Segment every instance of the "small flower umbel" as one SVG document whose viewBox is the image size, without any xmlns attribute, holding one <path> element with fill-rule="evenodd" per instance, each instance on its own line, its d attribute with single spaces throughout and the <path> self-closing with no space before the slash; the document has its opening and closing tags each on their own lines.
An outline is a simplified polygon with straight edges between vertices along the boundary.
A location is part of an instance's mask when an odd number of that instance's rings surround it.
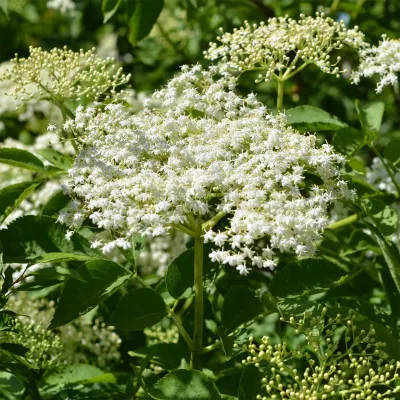
<svg viewBox="0 0 400 400">
<path fill-rule="evenodd" d="M 361 62 L 357 71 L 353 72 L 352 77 L 353 83 L 358 84 L 361 77 L 369 78 L 376 75 L 380 77 L 380 80 L 377 85 L 376 92 L 381 93 L 384 87 L 388 85 L 395 85 L 398 81 L 398 74 L 400 71 L 400 39 L 390 40 L 384 35 L 382 40 L 378 46 L 363 49 L 360 53 Z"/>
<path fill-rule="evenodd" d="M 325 73 L 339 76 L 341 71 L 337 65 L 341 61 L 339 56 L 332 62 L 331 57 L 333 52 L 347 46 L 357 50 L 366 46 L 363 34 L 358 31 L 358 26 L 348 30 L 343 21 L 337 22 L 330 18 L 326 18 L 323 13 L 316 13 L 315 17 L 300 15 L 300 19 L 297 21 L 288 17 L 271 18 L 265 23 L 261 22 L 259 26 L 245 22 L 245 26 L 239 29 L 235 29 L 233 33 L 224 33 L 217 38 L 220 43 L 210 43 L 210 48 L 205 52 L 205 56 L 211 60 L 220 60 L 218 66 L 220 70 L 240 73 L 258 69 L 260 73 L 256 82 L 275 80 L 278 84 L 278 111 L 282 109 L 283 82 L 292 77 L 308 65 L 314 64 Z"/>
<path fill-rule="evenodd" d="M 103 251 L 108 252 L 114 247 L 129 248 L 132 235 L 154 236 L 165 235 L 173 229 L 181 230 L 195 239 L 195 276 L 196 310 L 202 309 L 202 269 L 204 241 L 213 242 L 214 248 L 210 255 L 213 261 L 234 267 L 242 274 L 247 274 L 252 267 L 274 269 L 277 251 L 293 251 L 302 256 L 313 254 L 321 232 L 328 223 L 327 212 L 329 205 L 337 199 L 349 194 L 345 183 L 340 178 L 339 167 L 345 160 L 328 145 L 316 147 L 316 138 L 311 135 L 302 135 L 287 127 L 283 115 L 272 116 L 253 94 L 243 99 L 234 92 L 235 78 L 228 76 L 218 79 L 215 69 L 203 70 L 199 65 L 190 69 L 184 66 L 182 74 L 171 80 L 165 88 L 156 93 L 142 114 L 132 115 L 120 104 L 107 105 L 104 109 L 78 108 L 75 120 L 68 121 L 67 128 L 77 139 L 82 149 L 69 173 L 70 179 L 66 186 L 74 201 L 70 209 L 60 215 L 59 219 L 76 230 L 87 216 L 100 228 L 113 230 L 116 239 L 102 245 Z M 203 317 L 196 314 L 194 346 L 195 353 L 200 353 L 202 344 L 201 335 L 196 328 L 202 329 Z M 309 181 L 309 174 L 318 176 L 319 184 Z"/>
<path fill-rule="evenodd" d="M 117 67 L 114 58 L 102 59 L 95 55 L 94 50 L 74 52 L 66 48 L 56 48 L 46 51 L 39 48 L 30 47 L 30 56 L 26 58 L 20 58 L 16 57 L 11 61 L 12 67 L 2 75 L 0 79 L 14 82 L 16 86 L 12 95 L 23 101 L 28 101 L 33 98 L 44 99 L 54 102 L 58 105 L 69 100 L 76 101 L 83 99 L 95 101 L 126 96 L 125 91 L 117 92 L 118 87 L 127 83 L 131 75 L 125 75 L 121 68 Z"/>
<path fill-rule="evenodd" d="M 302 317 L 298 318 L 290 317 L 287 322 L 294 327 L 296 333 L 302 341 L 302 349 L 290 349 L 285 342 L 271 345 L 269 337 L 263 337 L 260 345 L 256 345 L 252 337 L 249 344 L 246 348 L 251 354 L 241 362 L 245 364 L 253 364 L 267 375 L 261 380 L 265 395 L 261 394 L 256 395 L 258 400 L 280 399 L 308 399 L 312 400 L 335 399 L 392 399 L 400 390 L 399 382 L 400 362 L 389 359 L 383 350 L 386 344 L 375 340 L 376 331 L 372 325 L 367 329 L 360 329 L 357 325 L 357 318 L 353 312 L 343 316 L 339 314 L 330 318 L 326 316 L 327 309 L 324 308 L 319 316 L 312 316 L 307 313 Z"/>
</svg>

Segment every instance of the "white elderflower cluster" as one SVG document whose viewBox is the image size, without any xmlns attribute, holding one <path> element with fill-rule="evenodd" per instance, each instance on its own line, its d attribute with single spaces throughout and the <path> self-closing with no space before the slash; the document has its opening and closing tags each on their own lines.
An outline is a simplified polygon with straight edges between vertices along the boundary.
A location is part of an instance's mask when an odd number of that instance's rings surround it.
<svg viewBox="0 0 400 400">
<path fill-rule="evenodd" d="M 360 57 L 361 61 L 358 70 L 352 73 L 352 79 L 354 83 L 359 84 L 361 76 L 369 78 L 375 75 L 379 75 L 380 79 L 377 85 L 376 92 L 381 93 L 383 88 L 388 85 L 395 85 L 398 81 L 398 74 L 400 70 L 400 40 L 389 40 L 386 35 L 383 35 L 383 39 L 379 44 L 379 46 L 373 46 L 369 48 L 362 49 L 360 52 Z"/>
<path fill-rule="evenodd" d="M 235 81 L 232 77 L 215 80 L 215 71 L 196 66 L 191 69 L 183 67 L 183 73 L 171 80 L 165 88 L 155 93 L 152 100 L 161 108 L 146 108 L 141 115 L 131 115 L 122 105 L 114 104 L 107 105 L 104 110 L 92 108 L 78 108 L 75 120 L 68 121 L 66 126 L 74 135 L 83 148 L 69 173 L 66 189 L 74 199 L 70 209 L 60 215 L 58 219 L 76 230 L 87 216 L 99 227 L 115 231 L 117 239 L 101 246 L 105 253 L 116 247 L 129 248 L 131 235 L 162 236 L 176 228 L 192 235 L 204 235 L 205 242 L 214 242 L 215 248 L 210 255 L 213 261 L 234 266 L 243 274 L 248 273 L 251 266 L 274 269 L 277 251 L 295 251 L 298 256 L 313 255 L 318 237 L 328 222 L 328 207 L 337 199 L 350 194 L 344 181 L 340 179 L 339 166 L 346 161 L 327 144 L 317 147 L 315 136 L 300 134 L 285 124 L 285 115 L 272 116 L 252 93 L 244 99 L 233 92 Z M 310 182 L 315 174 L 319 179 Z M 199 219 L 203 224 L 199 232 Z"/>
<path fill-rule="evenodd" d="M 69 100 L 78 101 L 81 97 L 92 100 L 106 100 L 112 98 L 124 97 L 127 93 L 123 90 L 117 93 L 118 88 L 129 81 L 130 76 L 123 73 L 122 67 L 117 67 L 114 58 L 101 59 L 94 53 L 95 49 L 84 51 L 75 52 L 66 48 L 56 48 L 46 51 L 39 48 L 30 47 L 30 56 L 26 58 L 15 57 L 11 62 L 13 66 L 1 76 L 0 80 L 15 82 L 15 87 L 12 93 L 15 98 L 24 102 L 34 99 L 45 99 L 59 104 Z"/>
<path fill-rule="evenodd" d="M 213 60 L 220 59 L 219 68 L 223 71 L 231 70 L 241 72 L 252 70 L 262 70 L 256 82 L 273 78 L 286 80 L 308 64 L 314 64 L 325 73 L 337 75 L 341 72 L 337 65 L 341 58 L 337 57 L 335 61 L 331 61 L 332 52 L 339 50 L 345 45 L 357 50 L 366 46 L 363 33 L 359 32 L 357 25 L 352 29 L 347 29 L 343 21 L 337 22 L 330 18 L 325 17 L 323 13 L 316 13 L 315 17 L 301 15 L 298 21 L 288 17 L 270 18 L 267 23 L 261 22 L 259 26 L 245 21 L 245 26 L 235 30 L 231 33 L 224 33 L 216 39 L 221 43 L 210 43 L 210 47 L 205 53 L 206 58 Z"/>
<path fill-rule="evenodd" d="M 50 9 L 58 10 L 59 11 L 63 14 L 68 13 L 72 14 L 75 12 L 76 8 L 76 4 L 71 0 L 48 0 L 47 3 L 47 7 Z"/>
</svg>

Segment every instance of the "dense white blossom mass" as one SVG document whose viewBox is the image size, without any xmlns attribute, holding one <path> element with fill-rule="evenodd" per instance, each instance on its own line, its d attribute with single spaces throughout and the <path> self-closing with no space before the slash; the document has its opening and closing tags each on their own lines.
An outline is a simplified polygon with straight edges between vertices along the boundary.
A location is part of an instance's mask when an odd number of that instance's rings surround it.
<svg viewBox="0 0 400 400">
<path fill-rule="evenodd" d="M 323 13 L 317 13 L 315 17 L 301 15 L 298 21 L 288 17 L 270 18 L 267 23 L 261 22 L 259 26 L 255 24 L 251 25 L 245 20 L 245 26 L 235 30 L 231 33 L 224 33 L 216 39 L 221 43 L 210 43 L 210 49 L 204 55 L 211 60 L 220 60 L 219 65 L 220 70 L 242 72 L 252 70 L 260 70 L 259 81 L 273 78 L 282 79 L 287 79 L 295 73 L 309 64 L 314 64 L 325 73 L 337 75 L 340 71 L 338 64 L 340 57 L 332 62 L 331 57 L 333 52 L 345 46 L 358 50 L 368 45 L 364 41 L 364 34 L 359 31 L 357 25 L 352 29 L 347 29 L 343 21 L 338 22 L 330 18 L 326 18 Z"/>
<path fill-rule="evenodd" d="M 381 93 L 383 88 L 388 85 L 395 85 L 398 81 L 398 74 L 400 70 L 400 40 L 388 40 L 385 35 L 379 45 L 364 49 L 360 51 L 360 64 L 358 70 L 352 74 L 352 79 L 354 83 L 358 84 L 361 77 L 371 77 L 375 75 L 379 75 L 380 79 L 377 85 L 376 92 Z"/>
<path fill-rule="evenodd" d="M 330 204 L 339 198 L 349 194 L 346 184 L 340 177 L 339 166 L 346 161 L 327 144 L 317 147 L 315 136 L 300 134 L 285 124 L 285 117 L 281 114 L 273 117 L 252 93 L 243 99 L 234 92 L 235 79 L 227 76 L 216 80 L 216 69 L 204 70 L 199 66 L 182 68 L 182 73 L 170 81 L 165 88 L 155 93 L 141 114 L 133 115 L 122 105 L 111 104 L 102 109 L 78 108 L 75 119 L 65 123 L 65 129 L 74 133 L 82 149 L 70 171 L 66 189 L 74 199 L 71 208 L 60 215 L 59 219 L 76 230 L 87 216 L 99 227 L 114 230 L 116 239 L 106 243 L 93 243 L 105 252 L 117 247 L 129 248 L 131 235 L 155 236 L 166 235 L 173 227 L 194 232 L 200 215 L 205 240 L 216 244 L 210 255 L 213 261 L 234 266 L 244 275 L 252 266 L 274 269 L 278 252 L 293 251 L 299 256 L 312 255 L 315 250 L 315 243 L 328 221 L 327 211 Z M 217 214 L 222 218 L 217 225 L 206 223 Z"/>
</svg>

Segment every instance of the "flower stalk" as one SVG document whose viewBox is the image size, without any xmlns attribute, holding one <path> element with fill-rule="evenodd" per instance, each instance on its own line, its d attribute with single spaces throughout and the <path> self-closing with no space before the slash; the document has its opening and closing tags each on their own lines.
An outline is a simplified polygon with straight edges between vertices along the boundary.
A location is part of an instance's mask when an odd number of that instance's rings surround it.
<svg viewBox="0 0 400 400">
<path fill-rule="evenodd" d="M 194 333 L 193 336 L 193 344 L 191 356 L 191 368 L 196 369 L 200 369 L 200 359 L 202 348 L 204 307 L 203 290 L 203 262 L 204 242 L 204 238 L 200 236 L 195 237 L 194 256 L 194 279 L 195 301 Z M 201 228 L 201 215 L 198 218 L 198 224 L 200 230 Z"/>
</svg>

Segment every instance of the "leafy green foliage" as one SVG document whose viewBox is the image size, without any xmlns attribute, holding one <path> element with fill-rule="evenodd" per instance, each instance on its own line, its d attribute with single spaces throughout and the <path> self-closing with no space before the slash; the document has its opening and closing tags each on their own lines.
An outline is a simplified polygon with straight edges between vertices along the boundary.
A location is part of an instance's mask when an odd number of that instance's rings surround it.
<svg viewBox="0 0 400 400">
<path fill-rule="evenodd" d="M 4 148 L 0 148 L 0 163 L 22 168 L 39 172 L 45 172 L 45 167 L 41 160 L 32 154 L 27 151 L 19 149 L 13 148 L 6 148 L 2 147 Z"/>
<path fill-rule="evenodd" d="M 124 283 L 131 278 L 131 273 L 119 265 L 113 262 L 105 260 L 94 260 L 86 263 L 77 270 L 78 273 L 84 280 L 68 279 L 65 285 L 57 306 L 56 311 L 48 329 L 52 329 L 65 324 L 87 313 L 110 296 Z"/>
<path fill-rule="evenodd" d="M 70 199 L 65 193 L 64 195 L 63 190 L 59 191 L 51 197 L 49 201 L 44 206 L 42 210 L 42 215 L 53 216 L 55 216 L 69 203 Z"/>
<path fill-rule="evenodd" d="M 63 154 L 56 150 L 47 148 L 48 149 L 42 149 L 37 151 L 38 153 L 39 154 L 53 165 L 58 168 L 62 170 L 68 170 L 73 164 L 73 159 Z"/>
<path fill-rule="evenodd" d="M 287 124 L 292 126 L 301 132 L 326 131 L 326 130 L 331 131 L 338 130 L 347 127 L 347 125 L 336 117 L 321 109 L 310 105 L 306 105 L 289 109 L 286 111 L 287 117 Z"/>
<path fill-rule="evenodd" d="M 189 351 L 185 345 L 178 343 L 179 344 L 171 343 L 158 343 L 153 345 L 152 345 L 129 352 L 129 356 L 135 357 L 148 358 L 150 362 L 154 363 L 158 365 L 167 370 L 173 370 L 178 368 L 181 366 L 182 360 L 187 360 L 191 357 Z"/>
<path fill-rule="evenodd" d="M 366 197 L 361 200 L 362 205 L 367 214 L 374 222 L 377 227 L 381 232 L 385 236 L 390 236 L 396 231 L 398 223 L 398 215 L 392 208 L 379 198 L 372 198 Z"/>
<path fill-rule="evenodd" d="M 379 132 L 381 127 L 384 110 L 384 103 L 379 101 L 371 102 L 362 102 L 356 99 L 356 106 L 357 112 L 359 116 L 361 125 L 363 129 L 368 135 L 369 142 L 373 141 L 377 136 Z"/>
<path fill-rule="evenodd" d="M 238 395 L 238 400 L 256 400 L 258 395 L 261 393 L 261 379 L 259 370 L 253 365 L 247 365 L 243 370 L 240 380 Z"/>
<path fill-rule="evenodd" d="M 336 131 L 333 137 L 332 144 L 336 150 L 344 154 L 348 155 L 352 155 L 358 152 L 365 144 L 365 133 L 359 130 L 350 127 L 346 127 Z"/>
<path fill-rule="evenodd" d="M 102 10 L 104 17 L 104 18 L 103 22 L 106 23 L 115 14 L 119 7 L 122 1 L 123 0 L 103 0 L 102 3 Z"/>
<path fill-rule="evenodd" d="M 128 38 L 132 45 L 136 45 L 138 41 L 142 39 L 149 34 L 153 26 L 156 22 L 162 9 L 164 4 L 164 0 L 133 0 L 128 3 L 128 7 L 127 11 L 128 15 L 130 32 Z"/>
<path fill-rule="evenodd" d="M 269 288 L 270 292 L 276 297 L 281 298 L 296 298 L 299 296 L 309 295 L 321 292 L 343 284 L 348 277 L 349 271 L 338 265 L 321 258 L 310 258 L 301 260 L 287 265 L 283 268 L 278 270 L 271 282 Z"/>
<path fill-rule="evenodd" d="M 55 370 L 45 376 L 44 379 L 45 385 L 43 390 L 47 395 L 51 394 L 55 394 L 68 387 L 73 387 L 79 385 L 84 385 L 96 382 L 108 382 L 115 383 L 116 379 L 114 375 L 110 373 L 106 373 L 95 367 L 90 365 L 80 364 L 73 364 L 68 366 Z"/>
<path fill-rule="evenodd" d="M 149 390 L 151 397 L 158 400 L 206 400 L 213 399 L 217 400 L 221 398 L 219 391 L 212 380 L 206 375 L 200 371 L 192 370 L 179 369 L 171 372 L 159 380 L 153 388 Z"/>
<path fill-rule="evenodd" d="M 227 330 L 231 331 L 243 324 L 251 320 L 265 311 L 265 309 L 256 293 L 246 286 L 234 286 L 228 291 L 224 301 L 221 312 L 221 321 Z"/>
<path fill-rule="evenodd" d="M 0 190 L 0 224 L 21 204 L 21 202 L 25 199 L 35 190 L 39 183 L 27 182 L 19 183 L 5 187 L 4 189 Z"/>
<path fill-rule="evenodd" d="M 162 298 L 156 291 L 148 288 L 139 288 L 129 292 L 121 298 L 115 311 L 108 322 L 109 324 L 121 329 L 130 330 L 141 330 L 158 322 L 165 316 L 166 312 L 164 300 Z"/>
<path fill-rule="evenodd" d="M 190 295 L 189 289 L 193 287 L 194 281 L 193 261 L 194 253 L 194 248 L 188 250 L 183 253 L 176 259 L 172 263 L 168 268 L 165 280 L 168 291 L 172 297 L 176 299 L 180 298 L 186 294 Z"/>
<path fill-rule="evenodd" d="M 54 218 L 43 216 L 24 216 L 12 222 L 6 229 L 0 230 L 0 239 L 4 246 L 3 259 L 4 263 L 28 262 L 32 262 L 48 253 L 63 253 L 95 256 L 99 256 L 98 252 L 91 249 L 87 239 L 76 233 L 73 234 L 69 242 L 66 238 L 67 231 L 66 227 L 56 222 Z"/>
<path fill-rule="evenodd" d="M 399 163 L 400 159 L 400 139 L 398 138 L 390 141 L 388 145 L 384 148 L 384 152 L 383 153 L 386 160 L 390 161 L 393 165 L 397 165 Z"/>
</svg>

